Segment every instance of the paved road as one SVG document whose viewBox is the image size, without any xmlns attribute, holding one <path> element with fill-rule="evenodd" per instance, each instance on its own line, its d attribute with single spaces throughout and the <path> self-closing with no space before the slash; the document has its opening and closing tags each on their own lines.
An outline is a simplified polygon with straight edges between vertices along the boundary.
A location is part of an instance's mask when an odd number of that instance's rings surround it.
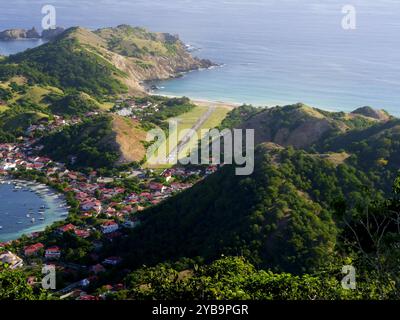
<svg viewBox="0 0 400 320">
<path fill-rule="evenodd" d="M 214 112 L 216 108 L 215 106 L 209 106 L 208 110 L 200 117 L 191 129 L 192 130 L 188 131 L 178 144 L 178 145 L 174 147 L 167 158 L 167 162 L 170 163 L 174 163 L 176 159 L 177 156 L 184 150 L 187 145 L 191 140 L 193 136 L 210 117 Z"/>
</svg>

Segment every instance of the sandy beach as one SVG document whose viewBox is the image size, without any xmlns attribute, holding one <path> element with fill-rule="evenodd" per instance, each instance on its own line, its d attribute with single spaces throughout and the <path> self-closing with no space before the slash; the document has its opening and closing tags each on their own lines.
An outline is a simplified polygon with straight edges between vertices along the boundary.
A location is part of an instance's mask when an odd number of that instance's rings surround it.
<svg viewBox="0 0 400 320">
<path fill-rule="evenodd" d="M 193 103 L 199 106 L 203 106 L 207 107 L 211 106 L 220 107 L 226 108 L 231 110 L 240 106 L 244 104 L 240 103 L 228 102 L 220 101 L 215 101 L 204 99 L 195 99 L 188 97 Z M 179 96 L 160 94 L 159 94 L 151 92 L 149 94 L 156 96 L 160 96 L 170 98 L 180 98 L 183 96 Z"/>
</svg>

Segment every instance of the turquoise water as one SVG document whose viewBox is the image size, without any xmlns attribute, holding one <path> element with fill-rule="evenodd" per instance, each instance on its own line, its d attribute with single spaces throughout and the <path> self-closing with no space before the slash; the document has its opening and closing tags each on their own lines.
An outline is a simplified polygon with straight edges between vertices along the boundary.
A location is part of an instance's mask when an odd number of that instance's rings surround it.
<svg viewBox="0 0 400 320">
<path fill-rule="evenodd" d="M 0 55 L 4 55 L 8 56 L 8 55 L 23 51 L 27 49 L 36 47 L 44 43 L 42 40 L 38 39 L 23 39 L 25 40 L 13 41 L 4 41 L 0 42 Z"/>
<path fill-rule="evenodd" d="M 2 1 L 0 8 L 3 14 L 0 23 L 0 28 L 40 26 L 42 17 L 40 10 L 42 5 L 52 3 L 57 9 L 58 24 L 65 26 L 80 25 L 90 28 L 113 26 L 123 23 L 148 27 L 152 30 L 178 33 L 184 41 L 198 48 L 196 55 L 209 58 L 225 66 L 216 69 L 190 73 L 179 79 L 160 83 L 161 94 L 184 95 L 197 98 L 268 105 L 293 103 L 299 101 L 325 109 L 349 111 L 364 105 L 386 109 L 396 115 L 400 115 L 399 103 L 400 99 L 400 5 L 400 1 L 377 0 L 353 1 L 357 14 L 357 30 L 345 31 L 341 28 L 342 7 L 350 1 L 334 0 L 283 1 L 261 0 L 144 0 L 128 1 L 98 0 L 70 1 L 63 0 L 43 1 L 36 0 L 28 1 L 19 0 L 11 2 Z M 9 47 L 5 49 L 2 42 L 0 49 L 11 51 Z"/>
<path fill-rule="evenodd" d="M 0 185 L 0 242 L 16 239 L 24 234 L 28 235 L 34 232 L 43 230 L 54 222 L 64 220 L 67 210 L 59 206 L 65 202 L 62 199 L 51 196 L 49 192 L 41 191 L 39 196 L 36 192 L 39 192 L 38 187 L 33 185 L 26 187 L 26 183 L 21 183 L 22 189 L 16 190 L 14 184 L 5 183 Z M 42 206 L 46 207 L 43 214 L 40 213 Z"/>
</svg>

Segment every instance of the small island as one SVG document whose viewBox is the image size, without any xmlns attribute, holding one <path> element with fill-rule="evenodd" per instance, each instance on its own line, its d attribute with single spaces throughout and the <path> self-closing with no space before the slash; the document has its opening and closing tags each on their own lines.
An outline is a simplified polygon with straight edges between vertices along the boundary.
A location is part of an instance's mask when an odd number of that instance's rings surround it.
<svg viewBox="0 0 400 320">
<path fill-rule="evenodd" d="M 39 39 L 50 40 L 63 32 L 66 29 L 62 27 L 57 27 L 53 29 L 44 30 L 40 34 L 35 27 L 30 28 L 29 30 L 25 29 L 21 29 L 17 28 L 13 29 L 8 29 L 0 32 L 0 41 L 11 41 L 15 40 L 34 39 Z"/>
</svg>

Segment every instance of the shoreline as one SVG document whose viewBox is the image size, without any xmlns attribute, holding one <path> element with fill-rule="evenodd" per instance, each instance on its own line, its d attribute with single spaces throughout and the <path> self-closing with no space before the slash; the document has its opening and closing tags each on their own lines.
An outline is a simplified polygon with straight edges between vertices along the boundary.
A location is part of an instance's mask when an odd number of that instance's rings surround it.
<svg viewBox="0 0 400 320">
<path fill-rule="evenodd" d="M 233 102 L 229 102 L 218 100 L 214 100 L 203 98 L 192 98 L 188 96 L 182 95 L 163 94 L 159 93 L 152 92 L 148 92 L 149 95 L 159 96 L 163 97 L 172 98 L 179 98 L 186 97 L 190 99 L 193 103 L 199 106 L 204 106 L 209 107 L 207 106 L 213 105 L 217 107 L 223 107 L 232 110 L 241 106 L 246 105 L 250 105 L 256 108 L 272 108 L 277 106 L 281 107 L 289 105 L 294 105 L 300 103 L 304 104 L 313 108 L 332 113 L 342 112 L 350 114 L 350 113 L 359 107 L 355 107 L 354 109 L 350 110 L 337 109 L 330 107 L 320 107 L 309 104 L 303 102 L 283 103 L 261 103 L 257 104 L 247 103 Z M 392 113 L 390 115 L 398 119 L 398 116 Z M 376 109 L 379 110 L 386 110 L 384 109 Z"/>
<path fill-rule="evenodd" d="M 201 98 L 195 98 L 187 97 L 191 100 L 190 101 L 199 106 L 208 106 L 213 105 L 217 107 L 222 107 L 227 108 L 233 110 L 231 109 L 237 108 L 243 105 L 243 103 L 235 102 L 229 102 L 217 100 L 218 101 Z M 185 96 L 161 94 L 153 92 L 149 92 L 150 95 L 158 96 L 162 97 L 171 98 L 181 98 Z"/>
<path fill-rule="evenodd" d="M 46 212 L 42 217 L 46 219 L 40 222 L 40 220 L 29 226 L 26 226 L 20 230 L 8 233 L 6 229 L 0 229 L 0 242 L 7 242 L 16 240 L 25 235 L 29 237 L 34 233 L 39 232 L 43 232 L 47 227 L 51 226 L 55 223 L 67 219 L 69 214 L 68 205 L 64 194 L 60 193 L 47 185 L 36 181 L 17 179 L 8 176 L 0 176 L 0 186 L 7 185 L 14 186 L 20 186 L 25 189 L 29 189 L 29 192 L 36 194 L 37 200 L 43 202 L 46 206 Z M 1 211 L 0 214 L 4 214 Z M 36 215 L 38 213 L 32 213 Z"/>
</svg>

